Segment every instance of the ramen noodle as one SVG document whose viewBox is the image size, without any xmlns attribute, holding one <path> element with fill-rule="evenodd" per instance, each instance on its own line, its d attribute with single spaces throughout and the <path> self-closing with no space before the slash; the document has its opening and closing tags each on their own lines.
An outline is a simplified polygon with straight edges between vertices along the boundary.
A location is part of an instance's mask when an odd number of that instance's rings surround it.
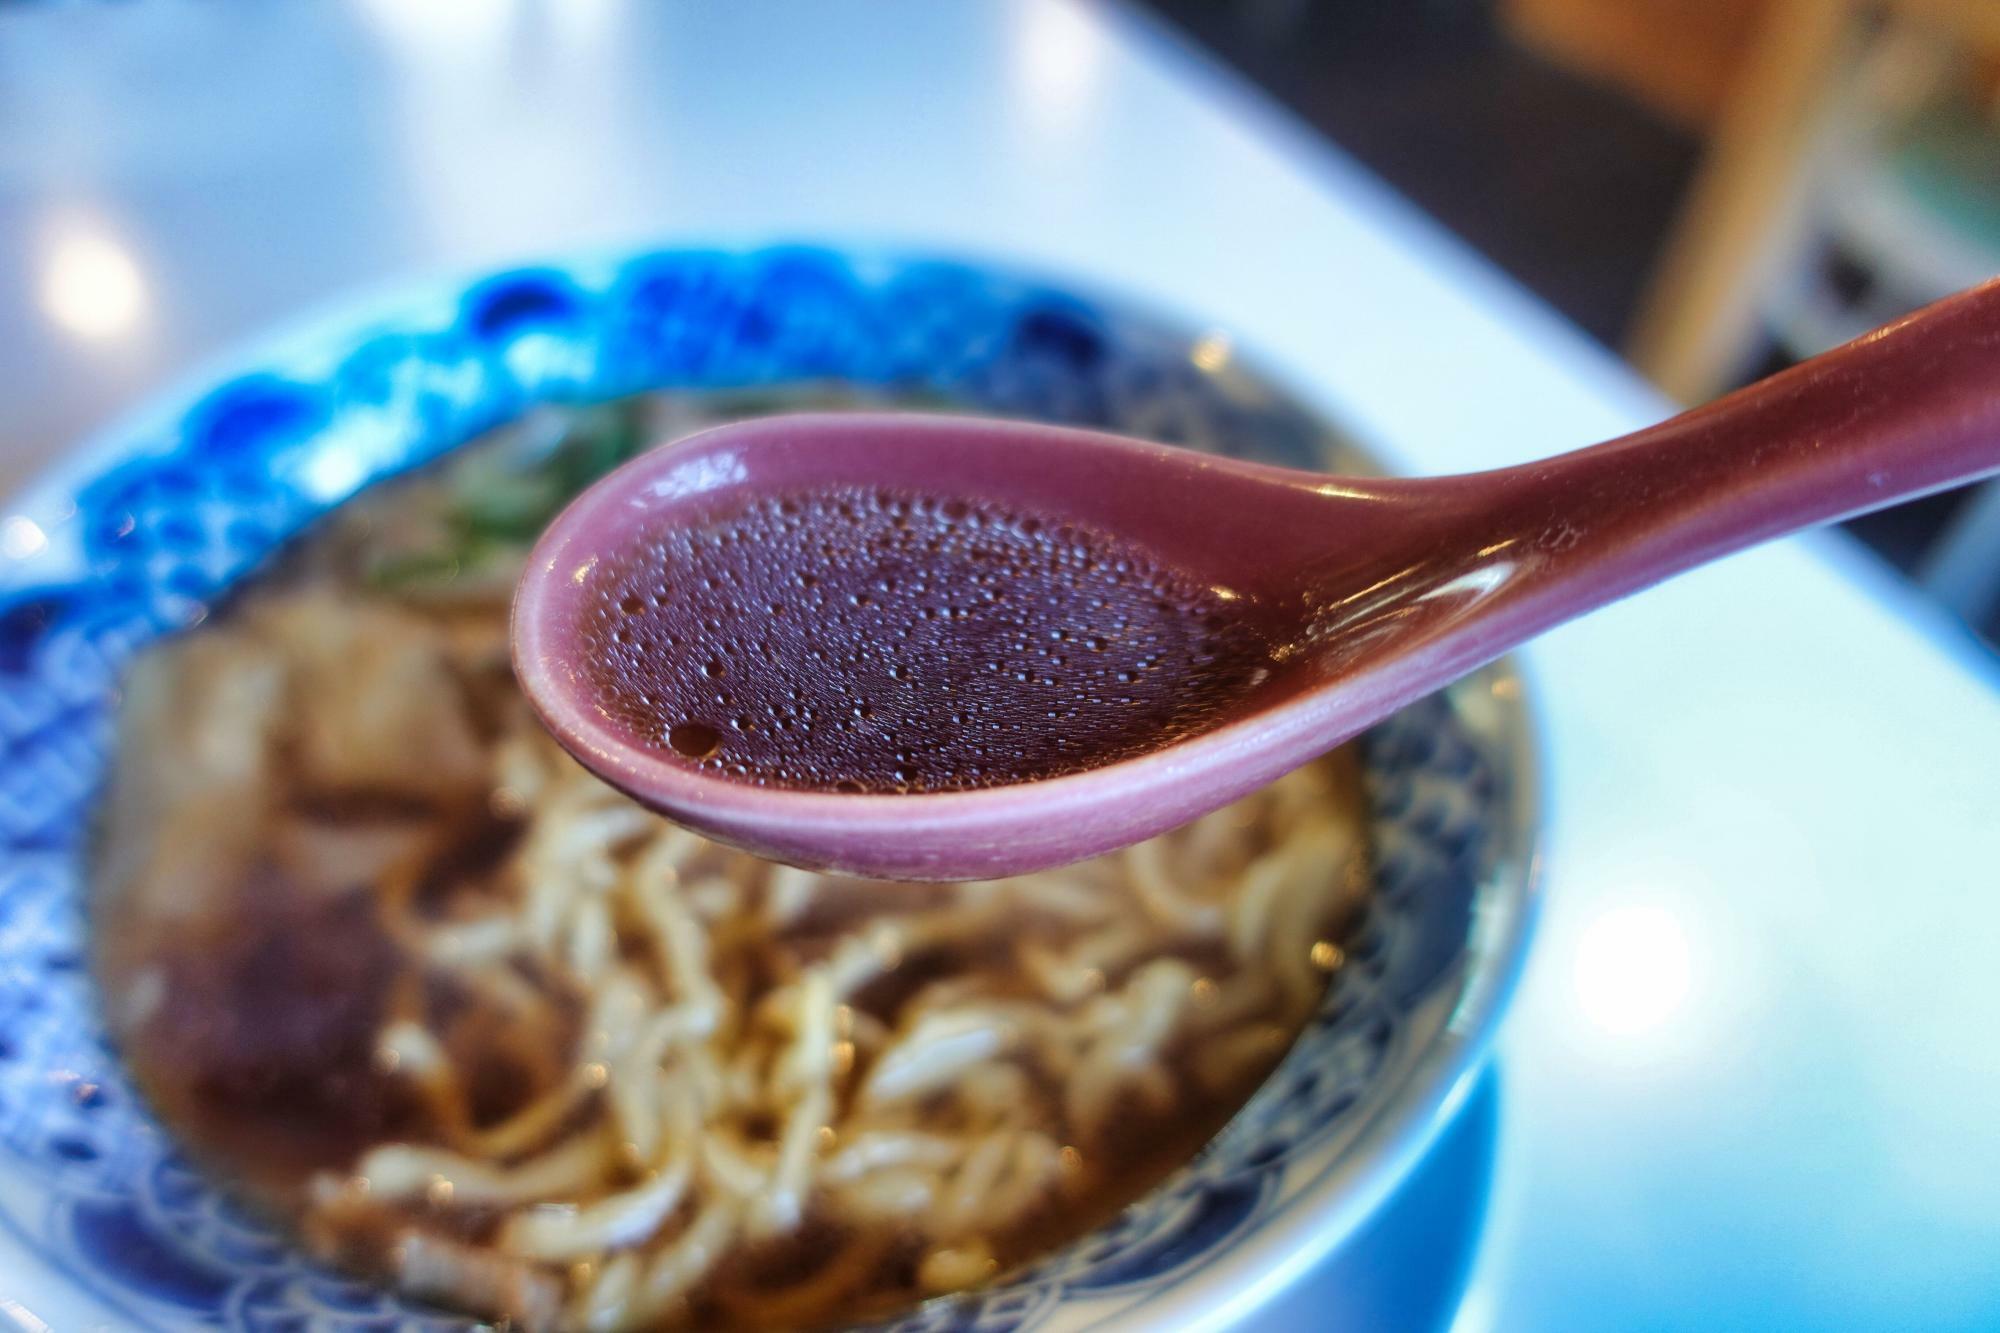
<svg viewBox="0 0 2000 1333">
<path fill-rule="evenodd" d="M 910 886 L 836 878 L 763 862 L 661 821 L 583 771 L 537 727 L 507 671 L 507 595 L 526 544 L 553 504 L 632 447 L 602 435 L 660 430 L 657 405 L 532 422 L 434 472 L 356 502 L 213 623 L 148 653 L 126 683 L 115 768 L 96 839 L 94 937 L 108 1020 L 160 1116 L 195 1152 L 327 1258 L 421 1296 L 532 1329 L 785 1328 L 852 1320 L 984 1283 L 1106 1218 L 1193 1154 L 1266 1075 L 1318 1002 L 1366 878 L 1355 764 L 1340 754 L 1162 838 L 1057 871 L 989 883 Z M 467 521 L 469 502 L 494 512 L 505 489 L 513 529 Z"/>
</svg>

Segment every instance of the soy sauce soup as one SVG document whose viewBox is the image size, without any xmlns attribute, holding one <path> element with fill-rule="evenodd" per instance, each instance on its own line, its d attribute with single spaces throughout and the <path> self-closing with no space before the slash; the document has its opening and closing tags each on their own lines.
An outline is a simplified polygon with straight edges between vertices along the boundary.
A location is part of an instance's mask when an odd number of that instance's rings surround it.
<svg viewBox="0 0 2000 1333">
<path fill-rule="evenodd" d="M 1271 673 L 1272 640 L 1253 601 L 1189 579 L 1130 542 L 1071 522 L 958 497 L 832 486 L 763 498 L 724 518 L 651 535 L 600 564 L 583 628 L 584 657 L 600 709 L 638 741 L 754 785 L 853 792 L 947 791 L 1030 781 L 1089 769 L 1139 754 L 1217 725 Z"/>
</svg>

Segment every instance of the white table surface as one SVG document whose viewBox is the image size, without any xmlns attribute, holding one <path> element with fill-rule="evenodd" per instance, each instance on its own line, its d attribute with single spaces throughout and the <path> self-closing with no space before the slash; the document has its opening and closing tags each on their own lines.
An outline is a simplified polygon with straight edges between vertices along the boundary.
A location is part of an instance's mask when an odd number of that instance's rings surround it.
<svg viewBox="0 0 2000 1333">
<path fill-rule="evenodd" d="M 376 0 L 348 5 L 135 2 L 0 10 L 0 494 L 143 396 L 272 323 L 405 276 L 632 241 L 826 236 L 983 252 L 1089 276 L 1213 323 L 1302 385 L 1383 454 L 1411 470 L 1471 470 L 1582 444 L 1650 421 L 1665 407 L 1620 366 L 1337 154 L 1137 14 L 1054 2 L 649 4 L 636 0 Z M 1527 657 L 1547 725 L 1549 908 L 1484 1101 L 1492 1190 L 1458 1330 L 2000 1326 L 2000 671 L 1853 549 L 1824 537 L 1745 554 L 1547 636 Z M 1419 1269 L 1420 1215 L 1399 1236 L 1334 1260 L 1257 1321 L 1267 1330 L 1325 1327 L 1367 1281 Z M 1390 1292 L 1377 1323 L 1421 1306 Z"/>
</svg>

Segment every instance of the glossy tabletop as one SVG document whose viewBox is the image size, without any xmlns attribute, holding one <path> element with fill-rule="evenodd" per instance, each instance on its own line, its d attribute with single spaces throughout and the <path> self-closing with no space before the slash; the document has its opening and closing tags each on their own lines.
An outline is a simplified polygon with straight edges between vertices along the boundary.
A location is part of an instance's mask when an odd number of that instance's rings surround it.
<svg viewBox="0 0 2000 1333">
<path fill-rule="evenodd" d="M 632 0 L 444 0 L 262 6 L 138 0 L 125 5 L 0 5 L 0 492 L 10 491 L 139 398 L 202 370 L 241 338 L 408 277 L 625 243 L 794 237 L 901 243 L 1006 257 L 1127 291 L 1200 321 L 1291 378 L 1407 471 L 1475 470 L 1578 445 L 1656 420 L 1667 407 L 1615 362 L 1356 168 L 1136 12 L 1058 3 L 658 5 Z M 1397 1205 L 1259 1317 L 1259 1329 L 1455 1324 L 1456 1329 L 1990 1327 L 2000 1322 L 2000 966 L 2000 669 L 1843 539 L 1818 535 L 1734 558 L 1547 636 L 1526 657 L 1545 721 L 1547 915 L 1492 1073 Z M 0 555 L 36 534 L 0 515 Z"/>
</svg>

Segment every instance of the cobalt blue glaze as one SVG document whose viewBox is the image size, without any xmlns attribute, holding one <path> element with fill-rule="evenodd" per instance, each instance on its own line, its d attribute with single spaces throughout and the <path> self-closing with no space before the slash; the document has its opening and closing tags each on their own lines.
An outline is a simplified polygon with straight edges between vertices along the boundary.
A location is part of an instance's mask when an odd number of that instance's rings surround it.
<svg viewBox="0 0 2000 1333">
<path fill-rule="evenodd" d="M 114 1298 L 137 1325 L 200 1324 L 249 1333 L 444 1330 L 470 1326 L 313 1267 L 180 1159 L 130 1089 L 97 1021 L 85 970 L 79 857 L 108 736 L 108 703 L 122 665 L 150 639 L 201 619 L 210 603 L 300 529 L 371 481 L 422 463 L 539 400 L 600 398 L 655 387 L 746 387 L 825 379 L 923 392 L 976 409 L 1108 428 L 1296 465 L 1318 461 L 1326 441 L 1309 416 L 1270 395 L 1248 397 L 1190 364 L 1186 339 L 1118 311 L 967 264 L 852 259 L 828 250 L 793 247 L 743 254 L 691 250 L 637 255 L 607 272 L 549 267 L 504 274 L 467 287 L 447 323 L 388 324 L 336 338 L 297 365 L 257 369 L 202 396 L 159 436 L 136 439 L 75 491 L 81 567 L 0 594 L 0 1171 L 30 1191 L 33 1206 L 0 1207 L 0 1220 L 80 1282 Z M 1441 988 L 1465 954 L 1468 915 L 1493 842 L 1499 769 L 1441 697 L 1395 717 L 1364 740 L 1380 890 L 1348 942 L 1349 962 L 1284 1066 L 1192 1165 L 1109 1224 L 995 1290 L 930 1305 L 882 1327 L 902 1333 L 1013 1333 L 1042 1323 L 1069 1293 L 1164 1288 L 1230 1249 L 1280 1205 L 1280 1181 L 1296 1155 L 1344 1131 L 1375 1089 L 1412 1007 Z"/>
</svg>

